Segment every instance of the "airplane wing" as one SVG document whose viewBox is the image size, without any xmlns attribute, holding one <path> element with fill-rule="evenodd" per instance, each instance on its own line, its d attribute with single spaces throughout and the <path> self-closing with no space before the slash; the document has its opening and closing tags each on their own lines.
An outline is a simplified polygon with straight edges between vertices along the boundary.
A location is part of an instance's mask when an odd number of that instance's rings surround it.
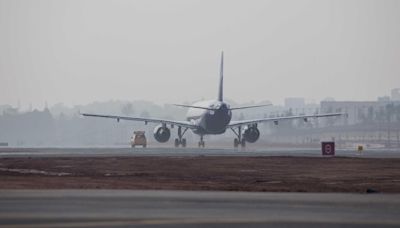
<svg viewBox="0 0 400 228">
<path fill-rule="evenodd" d="M 236 127 L 244 125 L 248 125 L 265 122 L 275 122 L 276 124 L 281 120 L 300 119 L 304 119 L 302 120 L 307 121 L 309 117 L 310 118 L 331 117 L 336 116 L 348 115 L 344 113 L 331 113 L 327 114 L 321 114 L 307 115 L 291 116 L 283 117 L 265 118 L 248 120 L 238 121 L 231 121 L 231 123 L 226 127 Z"/>
<path fill-rule="evenodd" d="M 84 113 L 80 113 L 81 115 L 89 117 L 98 117 L 105 118 L 116 119 L 119 123 L 119 119 L 120 120 L 139 121 L 147 123 L 149 122 L 153 123 L 157 123 L 174 125 L 192 129 L 196 129 L 197 127 L 198 126 L 187 121 L 181 121 L 169 120 L 153 118 L 132 117 L 109 115 L 94 114 Z"/>
</svg>

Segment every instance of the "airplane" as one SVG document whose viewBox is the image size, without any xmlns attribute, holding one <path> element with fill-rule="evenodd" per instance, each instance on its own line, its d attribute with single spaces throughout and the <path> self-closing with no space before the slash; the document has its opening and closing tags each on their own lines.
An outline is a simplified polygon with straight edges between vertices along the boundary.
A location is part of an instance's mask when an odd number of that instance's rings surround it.
<svg viewBox="0 0 400 228">
<path fill-rule="evenodd" d="M 200 136 L 200 140 L 197 146 L 205 148 L 204 135 L 216 135 L 225 133 L 227 129 L 231 129 L 236 136 L 233 142 L 234 147 L 245 147 L 246 143 L 254 143 L 260 138 L 260 133 L 257 124 L 265 122 L 273 122 L 276 126 L 280 121 L 296 119 L 303 119 L 306 123 L 309 118 L 331 117 L 345 115 L 345 113 L 334 113 L 307 115 L 303 115 L 279 117 L 232 121 L 232 111 L 243 109 L 253 108 L 267 106 L 272 104 L 238 107 L 231 108 L 229 104 L 223 101 L 223 81 L 224 55 L 222 51 L 221 56 L 219 83 L 218 92 L 218 96 L 216 100 L 201 101 L 192 105 L 172 104 L 179 107 L 188 108 L 186 120 L 180 121 L 152 118 L 134 117 L 114 115 L 105 115 L 99 114 L 81 113 L 81 115 L 88 117 L 96 117 L 116 119 L 119 123 L 120 120 L 139 121 L 146 123 L 158 123 L 159 125 L 155 127 L 153 135 L 158 142 L 163 143 L 169 141 L 171 134 L 170 128 L 177 126 L 177 137 L 174 142 L 175 147 L 186 147 L 187 143 L 184 136 L 189 128 L 192 132 Z"/>
</svg>

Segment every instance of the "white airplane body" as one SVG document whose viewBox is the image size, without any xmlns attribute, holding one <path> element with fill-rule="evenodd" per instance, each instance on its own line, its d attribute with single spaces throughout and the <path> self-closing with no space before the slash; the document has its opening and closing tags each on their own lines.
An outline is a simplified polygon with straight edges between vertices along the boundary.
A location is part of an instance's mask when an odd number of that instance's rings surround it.
<svg viewBox="0 0 400 228">
<path fill-rule="evenodd" d="M 253 143 L 257 141 L 260 135 L 257 125 L 258 123 L 267 122 L 273 122 L 277 125 L 280 120 L 299 119 L 306 121 L 310 118 L 328 117 L 344 115 L 344 113 L 336 113 L 292 116 L 284 117 L 265 118 L 236 121 L 231 121 L 232 117 L 232 110 L 251 108 L 266 106 L 266 105 L 251 106 L 232 108 L 227 103 L 223 101 L 223 52 L 221 56 L 220 75 L 220 79 L 218 93 L 218 100 L 212 100 L 196 102 L 192 105 L 182 105 L 174 104 L 177 106 L 189 108 L 187 114 L 185 121 L 178 121 L 152 118 L 132 117 L 112 115 L 107 115 L 82 113 L 83 116 L 110 118 L 119 120 L 141 121 L 146 123 L 151 122 L 160 124 L 154 130 L 154 137 L 159 142 L 167 142 L 171 136 L 169 125 L 173 128 L 174 126 L 178 126 L 178 138 L 175 139 L 175 146 L 178 147 L 179 145 L 186 146 L 186 140 L 183 136 L 189 128 L 196 134 L 200 136 L 199 147 L 204 147 L 205 145 L 203 138 L 204 135 L 215 134 L 223 134 L 227 129 L 231 129 L 237 137 L 234 140 L 234 147 L 238 147 L 240 144 L 243 148 L 247 142 Z"/>
</svg>

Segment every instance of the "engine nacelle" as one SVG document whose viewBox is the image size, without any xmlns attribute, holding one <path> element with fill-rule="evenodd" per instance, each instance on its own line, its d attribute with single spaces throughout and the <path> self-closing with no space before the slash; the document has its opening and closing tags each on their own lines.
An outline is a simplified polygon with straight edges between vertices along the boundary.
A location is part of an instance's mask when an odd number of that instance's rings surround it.
<svg viewBox="0 0 400 228">
<path fill-rule="evenodd" d="M 159 142 L 163 143 L 168 141 L 171 135 L 170 130 L 170 129 L 165 126 L 161 125 L 158 125 L 154 130 L 154 138 Z"/>
<path fill-rule="evenodd" d="M 256 142 L 259 138 L 260 134 L 260 132 L 256 126 L 251 126 L 244 129 L 243 137 L 245 140 L 246 141 L 252 143 Z"/>
</svg>

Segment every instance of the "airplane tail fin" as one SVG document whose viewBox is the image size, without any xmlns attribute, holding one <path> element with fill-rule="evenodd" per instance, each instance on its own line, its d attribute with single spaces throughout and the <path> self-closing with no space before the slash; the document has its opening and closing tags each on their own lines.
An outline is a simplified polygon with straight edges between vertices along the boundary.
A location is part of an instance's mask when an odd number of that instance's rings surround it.
<svg viewBox="0 0 400 228">
<path fill-rule="evenodd" d="M 223 101 L 223 68 L 224 54 L 222 50 L 221 56 L 220 71 L 220 77 L 218 93 L 218 101 Z"/>
</svg>

